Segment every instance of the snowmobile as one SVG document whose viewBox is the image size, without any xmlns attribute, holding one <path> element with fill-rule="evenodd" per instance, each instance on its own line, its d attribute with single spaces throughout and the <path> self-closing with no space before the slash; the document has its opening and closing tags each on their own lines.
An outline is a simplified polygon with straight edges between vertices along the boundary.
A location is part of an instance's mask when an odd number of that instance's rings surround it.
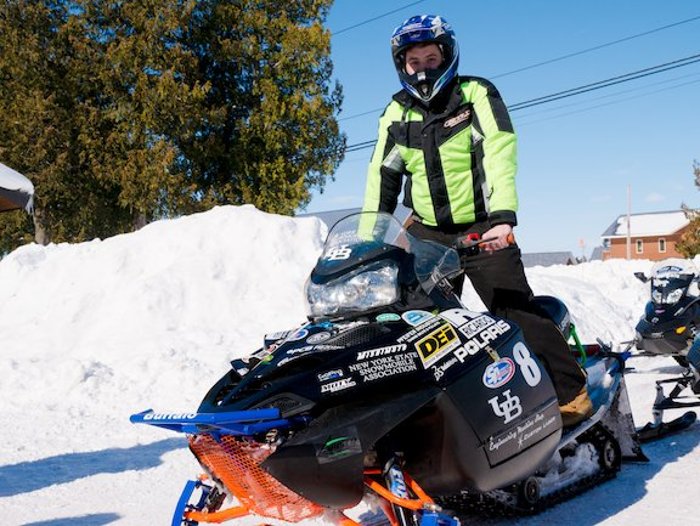
<svg viewBox="0 0 700 526">
<path fill-rule="evenodd" d="M 360 213 L 342 219 L 330 230 L 321 254 L 305 286 L 309 322 L 293 330 L 265 336 L 264 345 L 247 359 L 233 359 L 230 370 L 209 390 L 195 413 L 160 413 L 149 410 L 133 415 L 130 420 L 186 434 L 190 449 L 206 474 L 186 484 L 171 522 L 175 526 L 224 521 L 251 515 L 267 520 L 299 521 L 320 516 L 342 526 L 459 526 L 459 513 L 495 508 L 529 514 L 616 475 L 624 458 L 644 458 L 635 435 L 623 374 L 625 357 L 601 346 L 586 365 L 594 415 L 572 428 L 563 428 L 554 387 L 544 367 L 528 346 L 518 325 L 485 312 L 470 312 L 453 292 L 449 280 L 461 272 L 458 250 L 412 237 L 393 216 L 382 213 Z M 540 300 L 565 333 L 571 320 L 564 303 L 550 296 Z"/>
<path fill-rule="evenodd" d="M 659 438 L 686 428 L 693 424 L 697 418 L 695 411 L 689 411 L 669 422 L 663 422 L 663 415 L 665 410 L 700 407 L 700 357 L 690 360 L 688 354 L 694 339 L 700 329 L 700 297 L 690 292 L 692 285 L 700 279 L 697 270 L 691 261 L 683 259 L 673 258 L 658 262 L 652 267 L 650 277 L 638 271 L 635 276 L 644 283 L 649 282 L 651 298 L 645 307 L 645 312 L 637 324 L 634 342 L 642 355 L 653 356 L 668 356 L 674 358 L 683 368 L 682 374 L 677 377 L 656 381 L 656 396 L 652 413 L 654 419 L 639 430 L 639 437 L 642 442 Z M 664 388 L 667 384 L 673 386 L 669 394 L 665 395 Z M 680 396 L 687 389 L 691 391 L 692 395 Z"/>
</svg>

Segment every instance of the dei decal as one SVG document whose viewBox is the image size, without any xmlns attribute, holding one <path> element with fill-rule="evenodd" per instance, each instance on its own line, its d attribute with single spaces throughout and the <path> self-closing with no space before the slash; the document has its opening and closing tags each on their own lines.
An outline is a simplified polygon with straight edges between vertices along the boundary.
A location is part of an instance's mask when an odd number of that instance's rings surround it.
<svg viewBox="0 0 700 526">
<path fill-rule="evenodd" d="M 415 347 L 419 354 L 421 360 L 426 369 L 455 348 L 459 346 L 461 342 L 457 335 L 453 326 L 448 323 L 445 323 L 419 340 L 416 342 Z"/>
<path fill-rule="evenodd" d="M 349 366 L 348 368 L 351 372 L 358 373 L 362 378 L 363 382 L 368 382 L 379 379 L 402 374 L 414 372 L 417 368 L 414 357 L 414 353 L 403 353 L 394 355 L 385 356 L 366 361 L 360 362 Z"/>
<path fill-rule="evenodd" d="M 509 358 L 503 358 L 487 366 L 482 378 L 483 383 L 487 388 L 495 389 L 507 384 L 514 376 L 516 367 L 513 361 Z"/>
</svg>

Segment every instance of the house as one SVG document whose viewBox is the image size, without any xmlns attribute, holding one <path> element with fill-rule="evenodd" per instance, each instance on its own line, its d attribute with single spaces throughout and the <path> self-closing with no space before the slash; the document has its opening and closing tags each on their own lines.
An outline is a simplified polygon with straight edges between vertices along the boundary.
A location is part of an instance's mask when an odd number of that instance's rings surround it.
<svg viewBox="0 0 700 526">
<path fill-rule="evenodd" d="M 630 259 L 639 259 L 660 260 L 673 257 L 684 257 L 675 248 L 677 242 L 689 226 L 689 221 L 682 210 L 657 212 L 638 214 L 629 214 Z M 603 252 L 602 256 L 603 260 L 615 258 L 627 259 L 627 248 L 628 226 L 627 215 L 621 215 L 602 233 Z"/>
</svg>

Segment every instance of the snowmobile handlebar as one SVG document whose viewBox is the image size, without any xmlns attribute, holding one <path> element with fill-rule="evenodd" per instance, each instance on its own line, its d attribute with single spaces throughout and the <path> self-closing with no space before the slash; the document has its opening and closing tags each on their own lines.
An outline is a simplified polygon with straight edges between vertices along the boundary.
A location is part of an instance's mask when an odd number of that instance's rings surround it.
<svg viewBox="0 0 700 526">
<path fill-rule="evenodd" d="M 459 252 L 463 254 L 470 255 L 478 254 L 481 250 L 482 245 L 498 240 L 498 237 L 481 238 L 480 234 L 476 233 L 471 233 L 459 239 L 454 244 L 454 248 Z M 513 232 L 507 235 L 507 241 L 508 245 L 515 245 L 515 238 Z"/>
</svg>

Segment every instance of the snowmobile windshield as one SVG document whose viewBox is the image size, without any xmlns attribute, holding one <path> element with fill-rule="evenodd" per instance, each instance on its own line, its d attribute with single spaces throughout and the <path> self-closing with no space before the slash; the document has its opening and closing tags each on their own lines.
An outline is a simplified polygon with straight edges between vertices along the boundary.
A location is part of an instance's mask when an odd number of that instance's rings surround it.
<svg viewBox="0 0 700 526">
<path fill-rule="evenodd" d="M 442 278 L 454 276 L 460 272 L 459 256 L 454 249 L 430 242 L 420 240 L 410 235 L 392 215 L 379 212 L 365 212 L 347 216 L 336 223 L 329 232 L 322 253 L 306 285 L 307 308 L 312 318 L 332 317 L 364 312 L 394 303 L 400 299 L 399 279 L 399 264 L 395 256 L 398 251 L 413 254 L 414 270 L 421 287 L 429 294 Z"/>
<path fill-rule="evenodd" d="M 679 259 L 659 263 L 652 269 L 651 284 L 651 289 L 652 301 L 658 305 L 672 305 L 676 303 L 685 295 L 696 276 L 696 272 L 691 262 Z"/>
</svg>

